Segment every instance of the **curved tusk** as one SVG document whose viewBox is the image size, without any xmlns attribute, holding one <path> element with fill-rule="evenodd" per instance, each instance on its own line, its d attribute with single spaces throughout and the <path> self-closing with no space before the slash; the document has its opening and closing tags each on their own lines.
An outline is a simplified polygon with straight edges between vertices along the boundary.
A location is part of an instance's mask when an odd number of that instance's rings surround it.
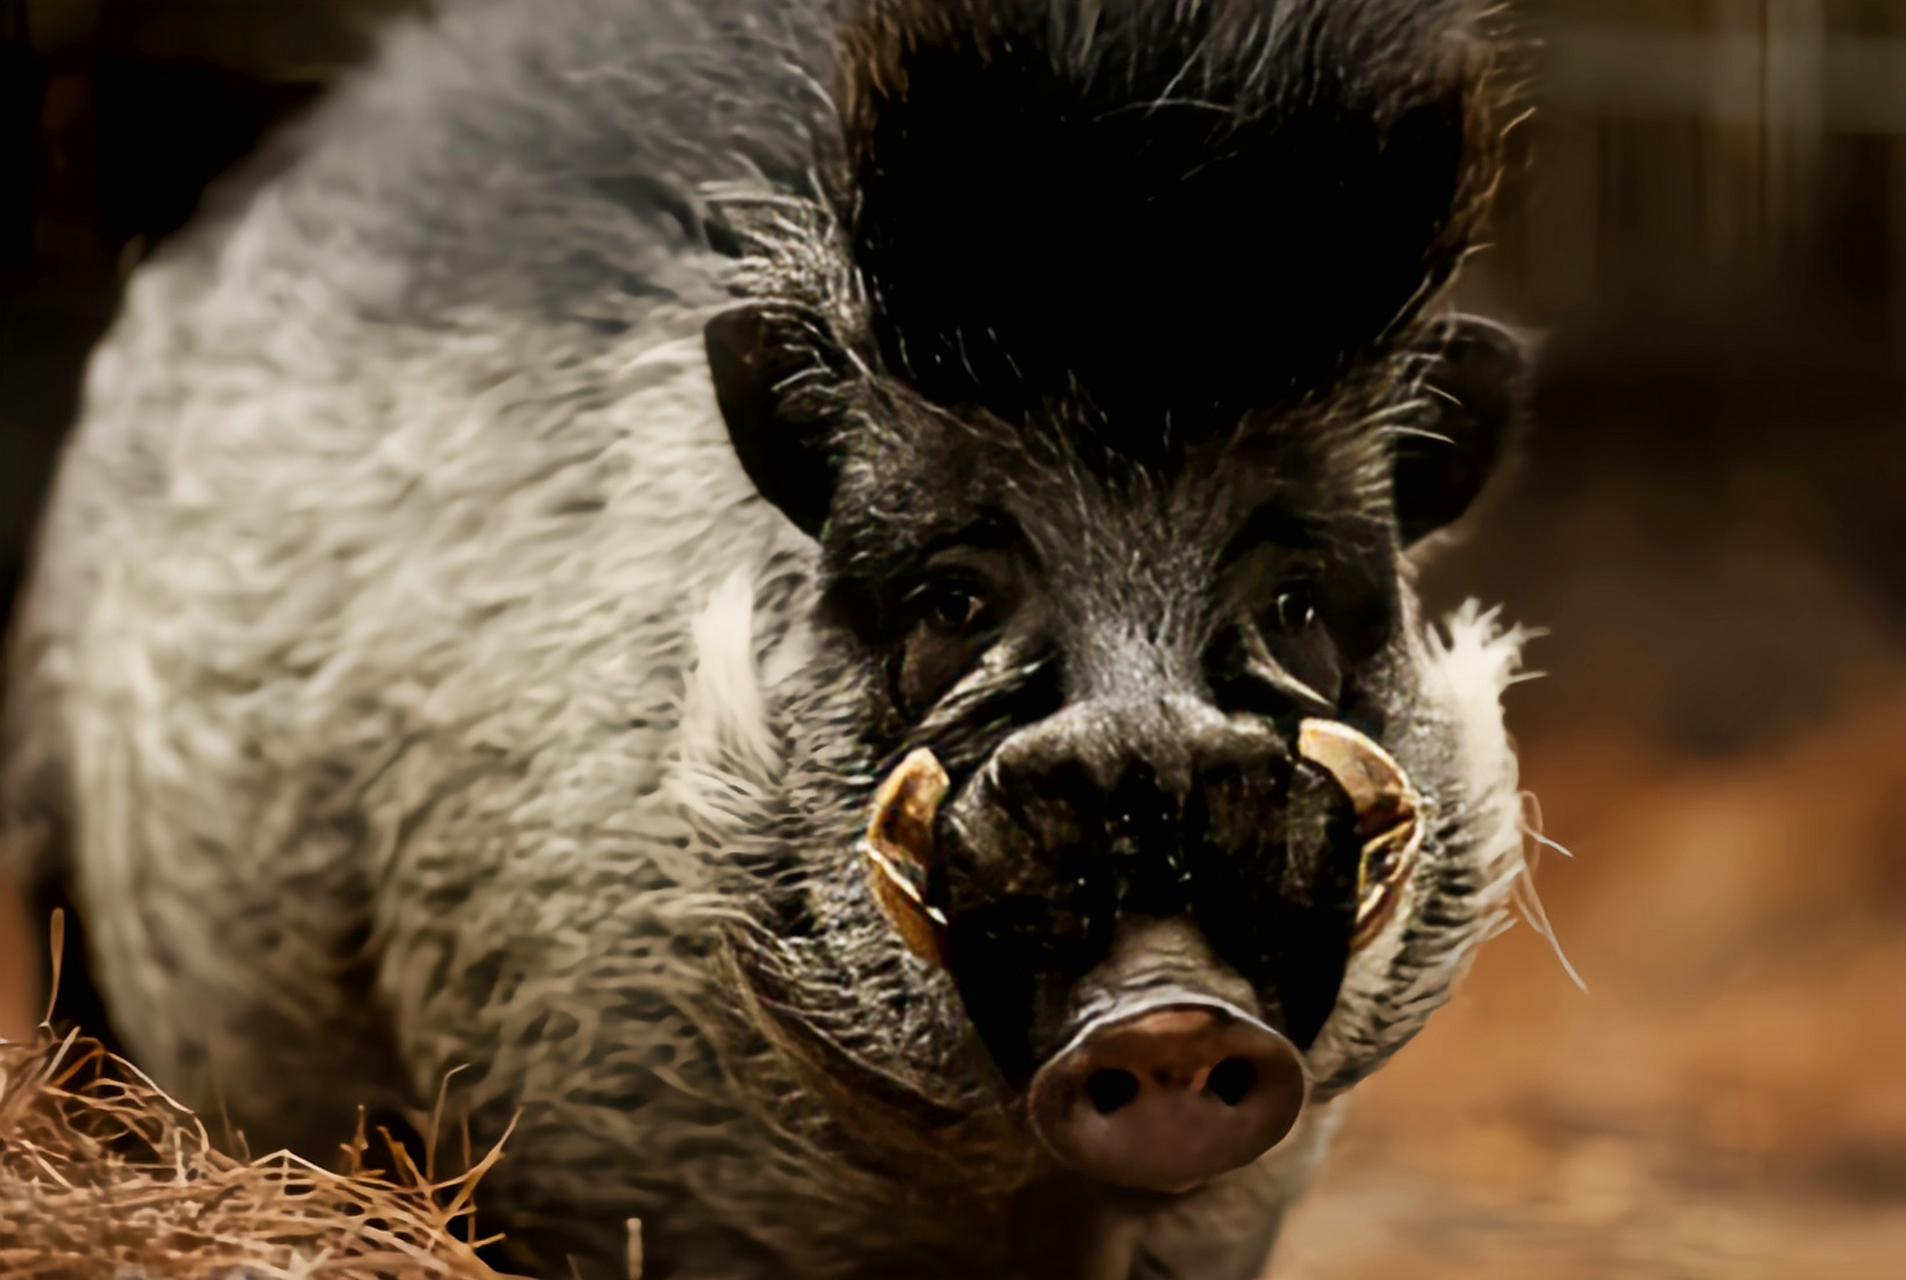
<svg viewBox="0 0 1906 1280">
<path fill-rule="evenodd" d="M 934 847 L 933 824 L 940 803 L 950 785 L 949 777 L 931 750 L 923 748 L 910 753 L 882 782 L 874 798 L 869 824 L 861 844 L 873 897 L 910 951 L 928 963 L 944 967 L 946 919 L 943 913 L 926 902 L 925 896 Z"/>
<path fill-rule="evenodd" d="M 1396 760 L 1371 738 L 1341 722 L 1307 719 L 1299 727 L 1298 755 L 1328 771 L 1352 802 L 1358 821 L 1358 834 L 1362 844 L 1353 948 L 1366 945 L 1385 922 L 1423 844 L 1422 802 L 1413 784 Z"/>
</svg>

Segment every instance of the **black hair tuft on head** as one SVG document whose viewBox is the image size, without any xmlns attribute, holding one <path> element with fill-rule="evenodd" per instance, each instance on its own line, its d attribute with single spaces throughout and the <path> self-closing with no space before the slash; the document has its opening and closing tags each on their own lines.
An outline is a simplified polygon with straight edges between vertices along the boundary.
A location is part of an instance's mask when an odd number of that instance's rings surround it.
<svg viewBox="0 0 1906 1280">
<path fill-rule="evenodd" d="M 873 311 L 874 335 L 888 367 L 940 403 L 976 403 L 1014 422 L 1047 401 L 1081 389 L 1107 421 L 1149 431 L 1166 414 L 1177 432 L 1222 429 L 1248 409 L 1281 403 L 1327 385 L 1348 361 L 1382 347 L 1451 276 L 1466 250 L 1498 164 L 1488 43 L 1468 0 L 873 0 L 849 24 L 842 96 L 850 152 L 845 217 Z"/>
</svg>

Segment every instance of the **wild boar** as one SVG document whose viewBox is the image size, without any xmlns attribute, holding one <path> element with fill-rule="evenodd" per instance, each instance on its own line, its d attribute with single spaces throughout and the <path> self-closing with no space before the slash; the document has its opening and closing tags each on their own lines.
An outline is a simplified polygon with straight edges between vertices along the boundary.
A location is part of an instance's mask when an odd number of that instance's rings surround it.
<svg viewBox="0 0 1906 1280">
<path fill-rule="evenodd" d="M 11 846 L 70 879 L 117 1028 L 156 1080 L 268 1146 L 330 1152 L 365 1104 L 427 1111 L 444 1080 L 480 1144 L 512 1130 L 485 1211 L 550 1276 L 619 1274 L 625 1221 L 642 1218 L 651 1280 L 930 1277 L 1241 1280 L 1258 1275 L 1353 1086 L 1412 1037 L 1501 918 L 1522 864 L 1521 804 L 1500 705 L 1520 638 L 1474 606 L 1437 625 L 1416 602 L 1414 567 L 1488 480 L 1518 418 L 1523 351 L 1510 332 L 1447 305 L 1500 169 L 1500 38 L 1468 0 L 547 0 L 461 4 L 391 35 L 382 53 L 137 274 L 90 374 L 12 646 L 4 804 Z"/>
</svg>

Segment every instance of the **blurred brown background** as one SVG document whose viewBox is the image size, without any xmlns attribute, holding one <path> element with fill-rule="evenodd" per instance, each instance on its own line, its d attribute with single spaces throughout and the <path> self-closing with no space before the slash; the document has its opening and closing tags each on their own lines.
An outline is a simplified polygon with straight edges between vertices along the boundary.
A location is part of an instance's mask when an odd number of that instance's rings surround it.
<svg viewBox="0 0 1906 1280">
<path fill-rule="evenodd" d="M 1477 1277 L 1887 1280 L 1906 1269 L 1906 490 L 1906 0 L 1524 0 L 1509 7 L 1530 38 L 1531 121 L 1518 130 L 1495 243 L 1467 281 L 1475 304 L 1547 334 L 1535 428 L 1516 478 L 1427 582 L 1440 602 L 1474 592 L 1549 633 L 1530 652 L 1547 677 L 1514 690 L 1511 715 L 1550 834 L 1578 856 L 1545 856 L 1539 881 L 1558 934 L 1590 988 L 1583 996 L 1531 929 L 1493 944 L 1450 1010 L 1365 1091 L 1319 1194 L 1298 1214 L 1277 1273 L 1292 1280 Z M 73 406 L 83 352 L 109 319 L 123 272 L 189 215 L 201 187 L 364 48 L 363 25 L 402 0 L 0 0 L 0 577 L 16 577 L 41 485 Z M 67 996 L 73 1016 L 94 1017 L 83 989 Z"/>
</svg>

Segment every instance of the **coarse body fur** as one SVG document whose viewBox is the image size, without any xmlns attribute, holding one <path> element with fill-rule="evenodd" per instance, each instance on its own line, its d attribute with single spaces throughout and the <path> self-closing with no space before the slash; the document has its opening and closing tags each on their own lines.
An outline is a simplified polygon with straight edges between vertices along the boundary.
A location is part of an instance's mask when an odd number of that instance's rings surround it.
<svg viewBox="0 0 1906 1280">
<path fill-rule="evenodd" d="M 1408 702 L 1386 742 L 1437 803 L 1430 850 L 1391 926 L 1353 960 L 1334 1011 L 1308 1051 L 1318 1099 L 1297 1134 L 1256 1165 L 1155 1212 L 1118 1214 L 1054 1189 L 970 1039 L 951 982 L 905 958 L 863 890 L 851 836 L 882 761 L 855 734 L 861 679 L 817 622 L 823 551 L 756 492 L 734 454 L 711 388 L 701 326 L 740 293 L 795 294 L 851 328 L 871 305 L 839 239 L 838 173 L 854 154 L 834 14 L 802 0 L 543 0 L 469 5 L 391 37 L 381 58 L 132 281 L 120 319 L 94 360 L 12 646 L 5 815 L 16 848 L 71 877 L 116 1026 L 158 1082 L 243 1129 L 254 1149 L 288 1143 L 319 1157 L 349 1132 L 360 1102 L 426 1112 L 445 1077 L 482 1143 L 519 1117 L 484 1202 L 551 1274 L 615 1275 L 625 1219 L 643 1218 L 658 1280 L 1061 1275 L 1239 1280 L 1255 1274 L 1337 1122 L 1338 1096 L 1414 1034 L 1501 915 L 1521 862 L 1520 805 L 1498 700 L 1516 664 L 1519 637 L 1472 608 L 1436 629 L 1418 615 L 1403 565 L 1398 626 L 1373 675 Z M 1460 5 L 1362 4 L 1371 32 L 1402 15 Z M 791 891 L 815 927 L 782 932 L 773 896 Z M 1368 409 L 1409 395 L 1395 380 L 1371 382 Z M 1293 22 L 1319 5 L 1262 4 Z"/>
</svg>

